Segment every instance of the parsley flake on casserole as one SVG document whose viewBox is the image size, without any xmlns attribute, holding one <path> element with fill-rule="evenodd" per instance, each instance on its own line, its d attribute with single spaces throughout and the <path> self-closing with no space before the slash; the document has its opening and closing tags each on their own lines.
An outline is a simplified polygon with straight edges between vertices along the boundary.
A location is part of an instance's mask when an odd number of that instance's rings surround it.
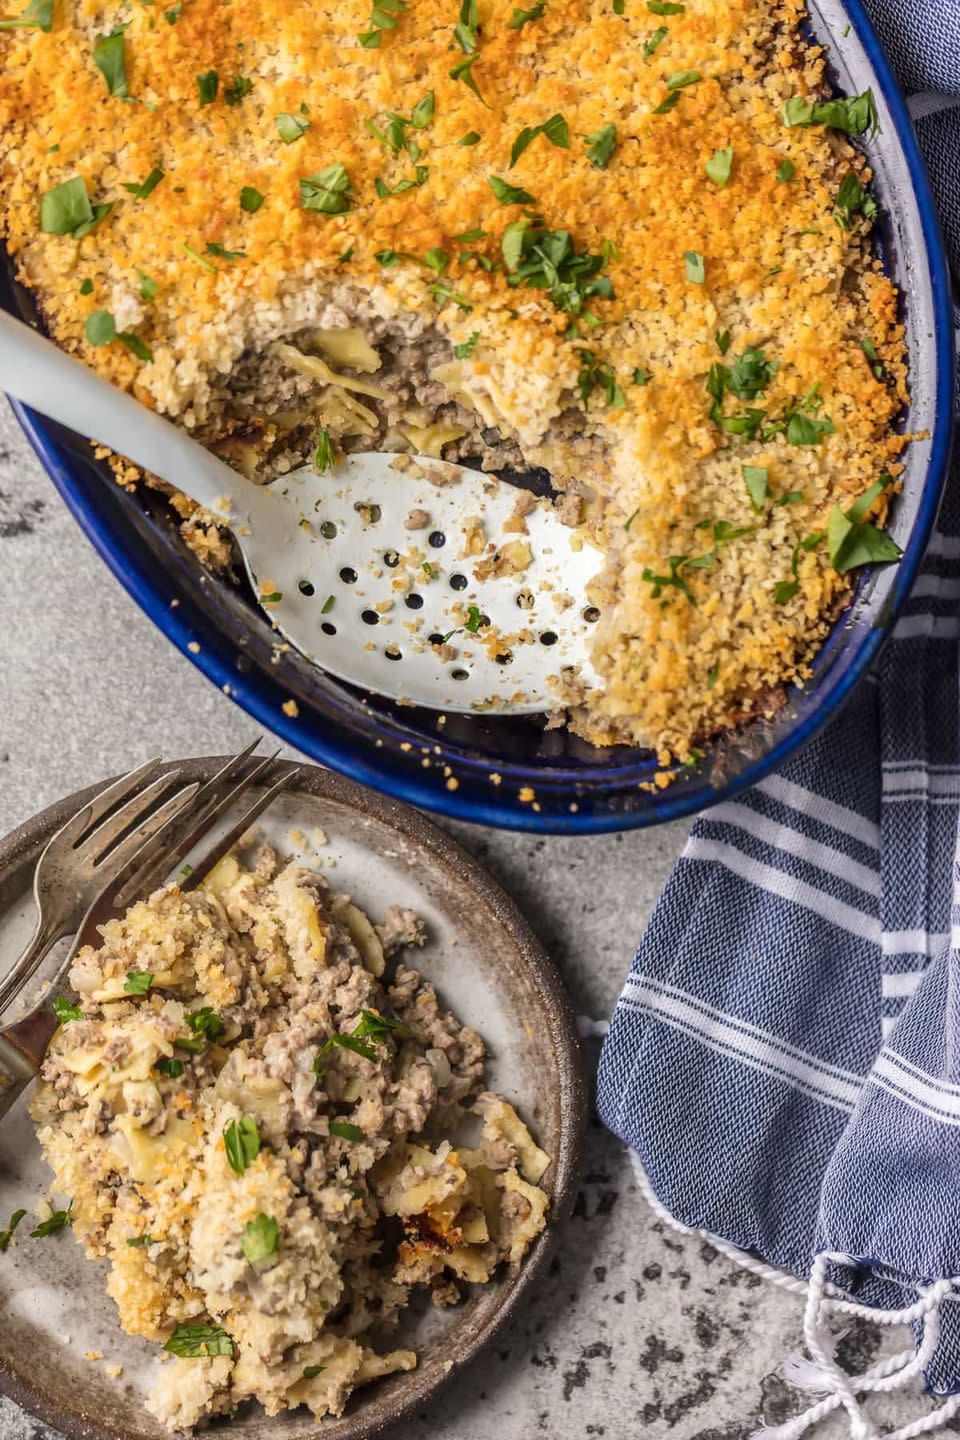
<svg viewBox="0 0 960 1440">
<path fill-rule="evenodd" d="M 597 539 L 610 561 L 590 600 L 602 607 L 593 656 L 603 687 L 566 694 L 575 728 L 595 741 L 633 740 L 683 758 L 693 742 L 781 704 L 786 683 L 803 679 L 861 564 L 898 556 L 882 530 L 903 444 L 893 424 L 908 395 L 896 293 L 870 249 L 876 206 L 864 157 L 851 141 L 876 127 L 873 96 L 829 98 L 821 50 L 800 38 L 801 0 L 546 0 L 525 9 L 507 0 L 250 0 L 177 0 L 168 8 L 92 0 L 33 0 L 0 32 L 0 188 L 6 243 L 57 341 L 192 430 L 248 475 L 263 480 L 309 458 L 326 470 L 342 449 L 408 449 L 498 469 L 546 468 L 561 494 L 562 516 Z M 186 524 L 201 552 L 218 554 L 216 535 L 194 514 Z"/>
<path fill-rule="evenodd" d="M 281 864 L 265 845 L 251 870 L 227 856 L 195 893 L 168 886 L 102 928 L 103 945 L 79 952 L 69 978 L 81 1004 L 59 1009 L 64 1022 L 51 1043 L 32 1110 L 57 1189 L 71 1197 L 67 1220 L 91 1257 L 110 1260 L 108 1286 L 124 1330 L 162 1343 L 173 1359 L 160 1372 L 147 1407 L 175 1430 L 254 1398 L 271 1414 L 306 1405 L 317 1417 L 340 1413 L 353 1390 L 374 1378 L 417 1365 L 414 1351 L 385 1348 L 414 1287 L 427 1287 L 438 1306 L 459 1300 L 461 1282 L 488 1282 L 499 1263 L 518 1264 L 545 1223 L 548 1197 L 538 1184 L 550 1163 L 508 1102 L 483 1089 L 484 1049 L 481 1037 L 440 1006 L 433 987 L 394 953 L 424 940 L 423 925 L 412 912 L 393 906 L 378 926 L 320 876 L 294 863 Z M 465 1121 L 478 1131 L 474 1145 L 456 1143 Z"/>
</svg>

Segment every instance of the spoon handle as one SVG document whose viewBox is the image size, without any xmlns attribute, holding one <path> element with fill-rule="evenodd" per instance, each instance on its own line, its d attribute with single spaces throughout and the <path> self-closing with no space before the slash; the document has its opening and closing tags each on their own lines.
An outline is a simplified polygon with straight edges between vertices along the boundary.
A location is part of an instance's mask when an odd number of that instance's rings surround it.
<svg viewBox="0 0 960 1440">
<path fill-rule="evenodd" d="M 251 485 L 182 430 L 118 388 L 21 321 L 0 310 L 0 388 L 22 402 L 75 431 L 97 441 L 163 479 L 206 507 L 222 513 L 224 498 L 231 501 L 235 510 L 249 510 Z"/>
</svg>

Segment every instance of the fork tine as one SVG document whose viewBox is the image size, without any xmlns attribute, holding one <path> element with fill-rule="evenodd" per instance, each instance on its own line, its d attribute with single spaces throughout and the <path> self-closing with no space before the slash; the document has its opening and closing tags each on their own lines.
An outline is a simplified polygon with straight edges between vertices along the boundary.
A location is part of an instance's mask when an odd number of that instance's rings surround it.
<svg viewBox="0 0 960 1440">
<path fill-rule="evenodd" d="M 72 816 L 51 839 L 47 848 L 55 842 L 68 842 L 75 848 L 81 843 L 91 829 L 116 805 L 124 801 L 133 794 L 154 775 L 161 762 L 160 757 L 156 757 L 124 775 L 102 791 Z"/>
<path fill-rule="evenodd" d="M 246 830 L 300 772 L 301 766 L 295 765 L 256 800 L 224 836 L 219 839 L 211 851 L 206 854 L 181 888 L 185 891 L 194 890 L 217 864 L 242 837 Z"/>
<path fill-rule="evenodd" d="M 156 829 L 180 814 L 192 800 L 199 787 L 195 783 L 179 790 L 143 820 L 132 833 L 123 837 L 108 853 L 92 864 L 93 876 L 109 889 L 117 876 L 122 876 L 129 865 L 135 861 L 145 839 L 149 839 Z M 42 953 L 22 958 L 0 980 L 0 1014 L 6 1009 L 17 993 L 36 971 L 43 958 Z M 141 794 L 161 792 L 180 772 L 172 771 Z M 135 847 L 131 856 L 131 846 Z"/>
<path fill-rule="evenodd" d="M 176 769 L 163 774 L 135 794 L 120 807 L 116 809 L 78 844 L 74 848 L 77 855 L 96 867 L 109 860 L 110 852 L 116 846 L 123 836 L 150 813 L 160 799 L 179 779 L 180 771 Z"/>
<path fill-rule="evenodd" d="M 168 833 L 155 837 L 155 843 L 139 856 L 139 867 L 123 880 L 122 887 L 113 895 L 113 905 L 117 910 L 125 908 L 138 896 L 146 895 L 169 874 L 199 841 L 221 814 L 245 792 L 274 761 L 279 753 L 279 749 L 261 759 L 222 794 L 222 785 L 250 755 L 253 745 L 230 760 L 199 792 L 189 815 L 189 824 L 176 837 L 172 826 Z"/>
</svg>

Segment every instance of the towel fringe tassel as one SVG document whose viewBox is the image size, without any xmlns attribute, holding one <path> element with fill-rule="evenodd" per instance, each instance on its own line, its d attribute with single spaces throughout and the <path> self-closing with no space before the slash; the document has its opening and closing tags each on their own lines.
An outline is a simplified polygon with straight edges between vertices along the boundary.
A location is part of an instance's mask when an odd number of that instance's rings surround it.
<svg viewBox="0 0 960 1440">
<path fill-rule="evenodd" d="M 798 1440 L 825 1418 L 842 1408 L 847 1412 L 851 1440 L 881 1440 L 862 1408 L 858 1396 L 900 1390 L 927 1368 L 940 1337 L 940 1309 L 943 1299 L 956 1289 L 953 1279 L 942 1279 L 921 1290 L 917 1302 L 898 1310 L 883 1310 L 829 1297 L 827 1275 L 830 1264 L 853 1265 L 851 1256 L 824 1253 L 816 1257 L 811 1269 L 803 1325 L 807 1355 L 789 1355 L 784 1366 L 785 1379 L 795 1387 L 821 1393 L 823 1397 L 801 1414 L 779 1426 L 759 1428 L 750 1440 Z M 827 1311 L 838 1311 L 883 1326 L 923 1323 L 921 1345 L 886 1358 L 858 1377 L 843 1371 L 835 1357 L 835 1343 L 827 1328 Z M 948 1397 L 936 1410 L 892 1432 L 885 1432 L 882 1440 L 914 1440 L 939 1428 L 960 1411 L 960 1393 Z"/>
</svg>

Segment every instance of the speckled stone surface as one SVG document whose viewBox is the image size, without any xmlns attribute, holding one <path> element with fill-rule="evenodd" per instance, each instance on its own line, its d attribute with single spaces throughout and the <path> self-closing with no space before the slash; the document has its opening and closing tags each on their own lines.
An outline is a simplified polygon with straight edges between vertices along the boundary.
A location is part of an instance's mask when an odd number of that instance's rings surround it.
<svg viewBox="0 0 960 1440">
<path fill-rule="evenodd" d="M 604 1437 L 608 1439 L 745 1440 L 762 1421 L 778 1424 L 801 1406 L 780 1377 L 780 1363 L 799 1338 L 800 1300 L 749 1275 L 700 1239 L 681 1236 L 654 1218 L 636 1189 L 622 1146 L 593 1122 L 580 1192 L 549 1277 L 509 1335 L 427 1411 L 395 1432 L 398 1440 L 520 1440 Z M 169 646 L 120 589 L 76 529 L 0 400 L 0 834 L 60 795 L 161 751 L 169 757 L 227 751 L 252 738 L 258 728 Z M 518 899 L 560 967 L 579 1012 L 599 1019 L 609 1015 L 642 927 L 684 837 L 679 825 L 648 832 L 576 840 L 532 837 L 457 826 L 458 836 Z M 52 1432 L 0 1399 L 1 1440 L 32 1440 Z M 877 1355 L 880 1335 L 865 1326 L 844 1340 L 848 1360 L 859 1370 Z M 913 1405 L 878 1402 L 873 1414 L 888 1426 L 917 1411 Z M 588 1043 L 588 1061 L 595 1064 L 596 1042 Z"/>
</svg>

